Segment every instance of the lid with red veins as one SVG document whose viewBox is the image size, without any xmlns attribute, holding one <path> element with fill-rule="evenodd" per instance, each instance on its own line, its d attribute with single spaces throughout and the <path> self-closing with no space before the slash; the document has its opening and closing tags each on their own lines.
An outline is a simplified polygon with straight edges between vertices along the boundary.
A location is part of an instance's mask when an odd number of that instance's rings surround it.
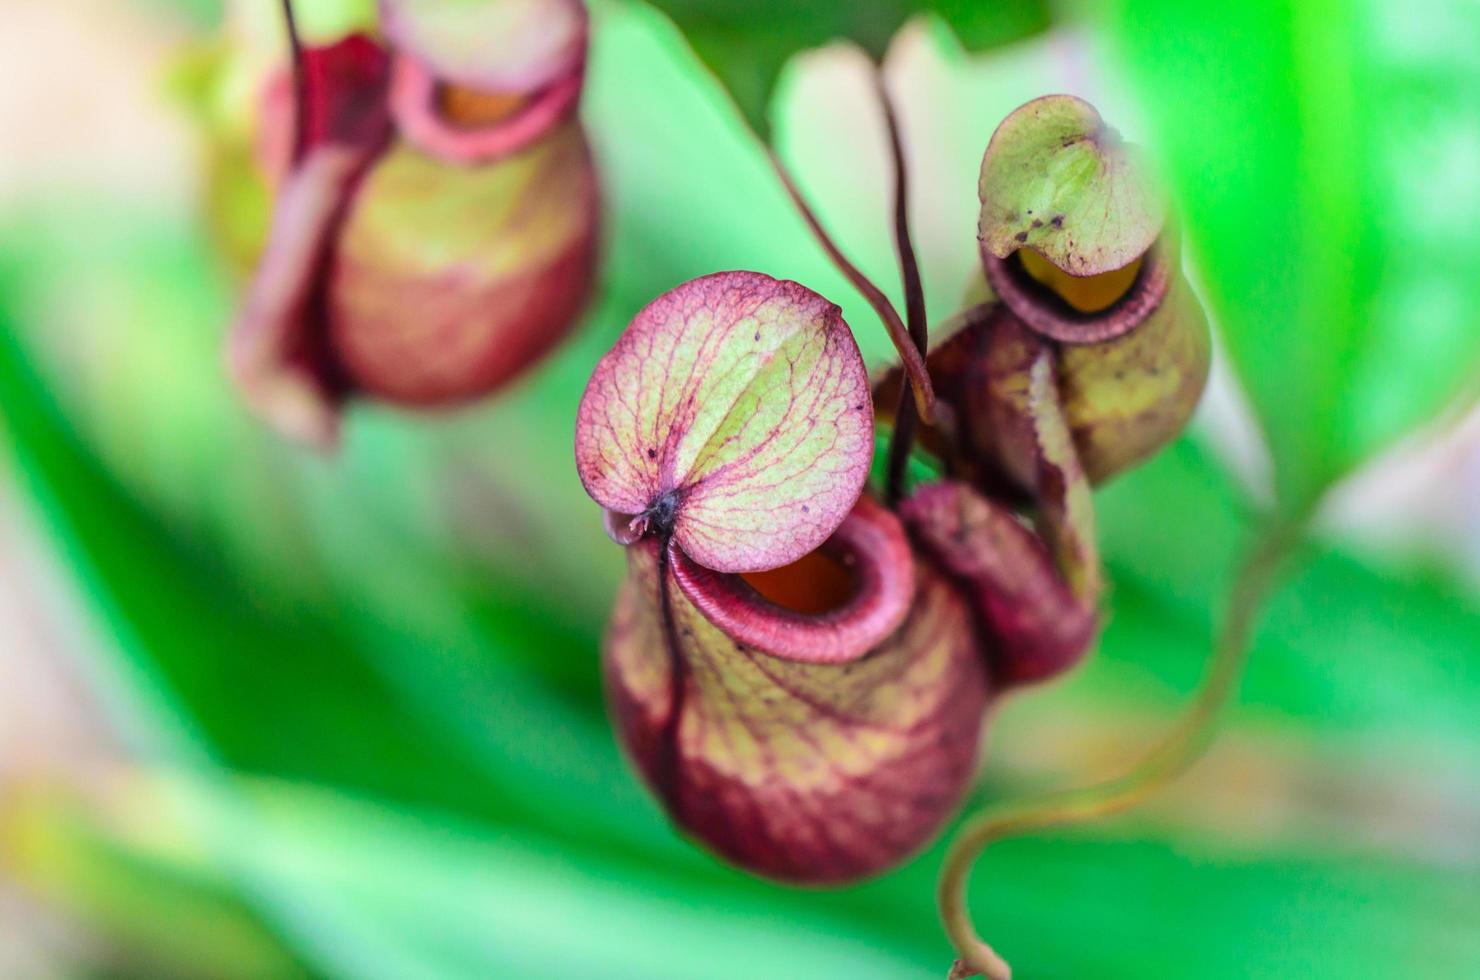
<svg viewBox="0 0 1480 980">
<path fill-rule="evenodd" d="M 858 499 L 873 455 L 873 417 L 867 376 L 859 350 L 838 307 L 802 285 L 753 272 L 725 272 L 694 279 L 659 297 L 637 315 L 610 352 L 598 362 L 578 409 L 575 449 L 579 476 L 592 499 L 614 514 L 607 521 L 614 538 L 626 545 L 646 535 L 670 537 L 693 562 L 717 572 L 754 572 L 786 565 L 813 550 L 835 531 Z"/>
</svg>

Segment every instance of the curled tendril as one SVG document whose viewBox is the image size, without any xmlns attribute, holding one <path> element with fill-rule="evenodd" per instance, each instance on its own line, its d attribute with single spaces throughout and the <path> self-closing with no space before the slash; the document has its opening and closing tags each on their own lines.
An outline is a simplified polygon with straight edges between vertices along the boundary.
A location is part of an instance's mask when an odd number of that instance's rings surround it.
<svg viewBox="0 0 1480 980">
<path fill-rule="evenodd" d="M 984 850 L 998 840 L 1051 827 L 1078 824 L 1129 810 L 1174 780 L 1199 760 L 1211 743 L 1220 717 L 1238 687 L 1260 606 L 1274 587 L 1283 562 L 1298 541 L 1310 510 L 1295 516 L 1272 521 L 1258 539 L 1235 580 L 1202 686 L 1174 729 L 1132 769 L 1120 777 L 1086 787 L 1062 791 L 1040 799 L 988 810 L 967 821 L 949 848 L 938 883 L 937 900 L 944 927 L 959 957 L 948 976 L 953 980 L 982 974 L 991 980 L 1009 980 L 1012 968 L 974 928 L 965 897 L 970 871 Z"/>
</svg>

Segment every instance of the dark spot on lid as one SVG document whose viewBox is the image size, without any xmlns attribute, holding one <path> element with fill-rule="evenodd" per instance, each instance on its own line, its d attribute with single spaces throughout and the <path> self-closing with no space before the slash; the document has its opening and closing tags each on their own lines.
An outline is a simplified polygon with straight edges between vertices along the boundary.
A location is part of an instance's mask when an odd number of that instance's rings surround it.
<svg viewBox="0 0 1480 980">
<path fill-rule="evenodd" d="M 1017 233 L 1014 237 L 1020 243 L 1026 242 L 1028 235 L 1028 231 L 1024 230 Z"/>
<path fill-rule="evenodd" d="M 679 500 L 677 491 L 670 490 L 663 493 L 641 516 L 646 518 L 658 531 L 660 537 L 665 538 L 672 533 L 678 509 Z"/>
</svg>

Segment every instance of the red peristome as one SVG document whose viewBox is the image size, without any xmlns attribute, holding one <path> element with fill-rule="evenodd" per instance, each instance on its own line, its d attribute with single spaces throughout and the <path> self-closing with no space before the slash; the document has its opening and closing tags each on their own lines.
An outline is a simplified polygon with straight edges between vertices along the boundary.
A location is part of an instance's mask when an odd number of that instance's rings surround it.
<svg viewBox="0 0 1480 980">
<path fill-rule="evenodd" d="M 864 495 L 830 539 L 821 546 L 854 575 L 854 594 L 844 606 L 816 615 L 798 613 L 765 600 L 742 577 L 714 572 L 697 564 L 677 548 L 671 551 L 672 572 L 676 583 L 704 617 L 735 640 L 782 659 L 807 663 L 842 663 L 860 658 L 894 631 L 906 616 L 914 586 L 909 543 L 897 519 L 880 505 Z"/>
<path fill-rule="evenodd" d="M 1066 344 L 1095 344 L 1123 336 L 1141 324 L 1163 301 L 1174 273 L 1175 247 L 1160 239 L 1145 255 L 1142 266 L 1131 286 L 1121 298 L 1104 310 L 1091 313 L 1075 310 L 1047 286 L 1034 280 L 1023 268 L 1015 254 L 1000 259 L 983 244 L 980 251 L 987 281 L 1000 300 L 1028 327 L 1043 337 Z"/>
<path fill-rule="evenodd" d="M 962 483 L 944 482 L 923 487 L 901 504 L 900 515 L 923 551 L 963 588 L 980 620 L 994 680 L 1006 685 L 1039 681 L 1058 675 L 1078 663 L 1091 647 L 1098 632 L 1098 613 L 1092 604 L 1074 597 L 1043 541 L 1007 508 L 980 495 Z"/>
<path fill-rule="evenodd" d="M 577 109 L 584 80 L 584 59 L 573 65 L 568 73 L 524 97 L 519 107 L 508 117 L 490 125 L 468 126 L 444 119 L 437 105 L 437 94 L 441 82 L 427 67 L 414 57 L 403 55 L 397 57 L 391 91 L 391 108 L 402 136 L 422 151 L 443 160 L 468 164 L 491 162 L 519 151 L 571 117 Z"/>
<path fill-rule="evenodd" d="M 892 513 L 867 501 L 843 523 L 837 553 L 854 555 L 861 583 L 894 579 L 900 568 L 866 570 L 867 564 L 902 563 L 915 585 L 903 619 L 880 617 L 857 597 L 831 617 L 835 630 L 810 631 L 797 613 L 789 613 L 801 633 L 837 643 L 824 657 L 797 649 L 795 638 L 785 657 L 768 653 L 725 630 L 706 611 L 724 609 L 718 619 L 733 627 L 738 604 L 754 616 L 764 598 L 738 598 L 747 585 L 730 576 L 682 577 L 681 558 L 649 536 L 629 548 L 630 571 L 605 644 L 605 676 L 612 712 L 621 741 L 676 823 L 724 856 L 758 874 L 811 885 L 847 882 L 889 869 L 929 841 L 957 806 L 974 774 L 990 687 L 970 611 L 959 589 L 927 562 L 914 562 L 898 549 L 904 535 Z M 836 622 L 851 615 L 873 622 L 866 628 Z M 773 641 L 779 634 L 768 627 L 754 632 Z M 869 646 L 844 648 L 843 637 Z M 886 632 L 886 618 L 900 623 Z"/>
</svg>

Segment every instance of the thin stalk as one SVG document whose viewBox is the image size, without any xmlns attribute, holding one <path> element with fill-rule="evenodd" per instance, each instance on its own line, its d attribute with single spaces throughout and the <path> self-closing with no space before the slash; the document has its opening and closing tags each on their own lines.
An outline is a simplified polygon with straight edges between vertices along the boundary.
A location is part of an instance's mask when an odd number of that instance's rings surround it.
<svg viewBox="0 0 1480 980">
<path fill-rule="evenodd" d="M 885 118 L 894 170 L 894 238 L 905 296 L 907 324 L 910 340 L 923 362 L 928 350 L 928 327 L 924 290 L 910 231 L 908 216 L 908 169 L 896 109 L 888 91 L 882 70 L 876 69 L 874 74 L 877 93 Z M 919 422 L 915 404 L 902 388 L 886 460 L 885 501 L 892 507 L 901 499 L 909 456 Z"/>
<path fill-rule="evenodd" d="M 281 0 L 285 28 L 290 49 L 293 87 L 293 111 L 294 127 L 291 160 L 294 165 L 300 162 L 306 150 L 307 136 L 307 91 L 308 87 L 302 41 L 299 32 L 292 0 Z"/>
<path fill-rule="evenodd" d="M 900 264 L 906 304 L 906 320 L 910 336 L 917 349 L 923 354 L 928 346 L 928 330 L 924 289 L 908 222 L 908 193 L 909 183 L 908 166 L 896 109 L 888 90 L 882 71 L 875 70 L 876 88 L 885 119 L 894 171 L 894 238 Z"/>
<path fill-rule="evenodd" d="M 870 304 L 883 323 L 900 357 L 914 395 L 914 405 L 921 415 L 927 419 L 933 416 L 934 394 L 922 353 L 913 341 L 907 327 L 886 295 L 859 269 L 846 257 L 824 228 L 785 166 L 773 149 L 767 148 L 773 168 L 810 229 L 833 263 Z"/>
<path fill-rule="evenodd" d="M 1259 608 L 1273 587 L 1281 565 L 1299 538 L 1305 523 L 1304 517 L 1274 522 L 1263 534 L 1244 563 L 1235 582 L 1202 687 L 1173 730 L 1132 769 L 1120 777 L 1093 785 L 1057 793 L 1033 802 L 988 811 L 967 822 L 950 846 L 939 879 L 937 898 L 944 927 L 960 958 L 951 971 L 952 979 L 980 974 L 992 980 L 1010 980 L 1011 967 L 975 930 L 965 901 L 970 870 L 984 849 L 998 840 L 1051 827 L 1085 822 L 1129 810 L 1177 778 L 1200 759 L 1213 740 L 1218 720 L 1238 687 Z"/>
</svg>

